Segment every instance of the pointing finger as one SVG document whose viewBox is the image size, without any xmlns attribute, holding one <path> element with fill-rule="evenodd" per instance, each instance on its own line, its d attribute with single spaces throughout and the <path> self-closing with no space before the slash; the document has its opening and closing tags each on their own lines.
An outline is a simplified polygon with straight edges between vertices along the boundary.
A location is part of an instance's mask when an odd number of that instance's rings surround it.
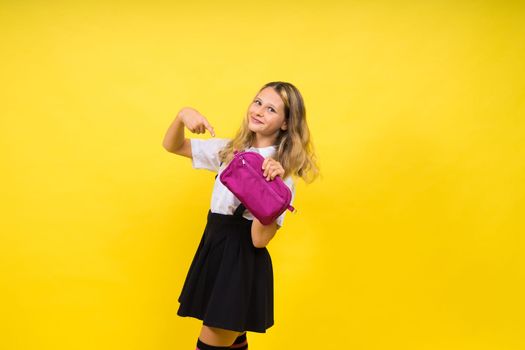
<svg viewBox="0 0 525 350">
<path fill-rule="evenodd" d="M 208 129 L 210 133 L 213 137 L 215 137 L 215 134 L 214 129 L 209 123 L 207 120 L 204 120 L 204 124 L 207 130 Z"/>
</svg>

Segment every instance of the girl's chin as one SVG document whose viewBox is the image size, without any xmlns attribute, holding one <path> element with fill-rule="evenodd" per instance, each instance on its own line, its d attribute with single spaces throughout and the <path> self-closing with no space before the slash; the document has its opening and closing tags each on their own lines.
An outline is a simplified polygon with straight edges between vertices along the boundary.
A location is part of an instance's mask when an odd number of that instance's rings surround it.
<svg viewBox="0 0 525 350">
<path fill-rule="evenodd" d="M 248 126 L 251 131 L 260 130 L 260 126 L 263 124 L 257 124 L 250 122 Z"/>
</svg>

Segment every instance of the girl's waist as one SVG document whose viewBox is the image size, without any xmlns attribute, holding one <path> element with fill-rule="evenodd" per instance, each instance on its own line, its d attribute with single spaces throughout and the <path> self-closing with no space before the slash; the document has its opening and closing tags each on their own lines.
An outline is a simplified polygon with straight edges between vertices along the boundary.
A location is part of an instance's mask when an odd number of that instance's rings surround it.
<svg viewBox="0 0 525 350">
<path fill-rule="evenodd" d="M 238 223 L 251 224 L 252 220 L 246 218 L 241 215 L 226 214 L 213 212 L 209 209 L 207 214 L 208 220 L 209 221 L 217 222 L 232 223 Z"/>
</svg>

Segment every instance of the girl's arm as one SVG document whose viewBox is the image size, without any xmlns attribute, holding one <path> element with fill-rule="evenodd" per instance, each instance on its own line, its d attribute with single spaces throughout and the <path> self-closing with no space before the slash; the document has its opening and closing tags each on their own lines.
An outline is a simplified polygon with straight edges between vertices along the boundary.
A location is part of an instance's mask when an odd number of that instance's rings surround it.
<svg viewBox="0 0 525 350">
<path fill-rule="evenodd" d="M 257 218 L 254 218 L 252 223 L 251 232 L 252 239 L 253 245 L 257 248 L 262 248 L 266 246 L 275 235 L 278 228 L 277 221 L 275 220 L 271 223 L 267 225 L 263 225 Z M 284 176 L 284 169 L 280 163 L 276 160 L 270 157 L 264 159 L 262 166 L 263 170 L 263 175 L 268 181 L 272 181 L 277 176 Z"/>
<path fill-rule="evenodd" d="M 277 230 L 277 224 L 275 220 L 271 223 L 267 225 L 263 225 L 257 218 L 254 218 L 252 223 L 251 230 L 251 234 L 253 245 L 257 248 L 262 248 L 266 246 L 274 236 Z"/>
<path fill-rule="evenodd" d="M 204 133 L 206 129 L 215 137 L 215 134 L 212 127 L 204 116 L 203 116 L 196 110 L 190 107 L 183 107 L 178 113 L 176 117 L 166 132 L 162 145 L 168 151 L 185 157 L 192 158 L 191 145 L 190 139 L 185 138 L 184 129 L 185 126 L 194 133 Z"/>
<path fill-rule="evenodd" d="M 191 143 L 189 139 L 185 138 L 184 129 L 184 123 L 182 122 L 181 115 L 184 111 L 185 108 L 181 109 L 172 123 L 169 127 L 166 133 L 162 144 L 165 149 L 170 152 L 187 157 L 191 158 L 192 153 L 191 150 Z"/>
</svg>

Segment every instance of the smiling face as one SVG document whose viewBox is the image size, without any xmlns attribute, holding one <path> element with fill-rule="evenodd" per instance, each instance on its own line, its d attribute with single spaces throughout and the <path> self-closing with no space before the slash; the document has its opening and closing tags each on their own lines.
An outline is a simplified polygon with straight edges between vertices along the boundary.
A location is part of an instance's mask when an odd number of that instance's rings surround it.
<svg viewBox="0 0 525 350">
<path fill-rule="evenodd" d="M 248 109 L 247 118 L 248 116 L 248 128 L 257 134 L 257 138 L 261 140 L 265 139 L 269 139 L 271 145 L 276 137 L 280 129 L 286 130 L 287 128 L 285 117 L 284 103 L 278 93 L 271 87 L 267 87 L 259 92 L 255 97 Z"/>
</svg>

